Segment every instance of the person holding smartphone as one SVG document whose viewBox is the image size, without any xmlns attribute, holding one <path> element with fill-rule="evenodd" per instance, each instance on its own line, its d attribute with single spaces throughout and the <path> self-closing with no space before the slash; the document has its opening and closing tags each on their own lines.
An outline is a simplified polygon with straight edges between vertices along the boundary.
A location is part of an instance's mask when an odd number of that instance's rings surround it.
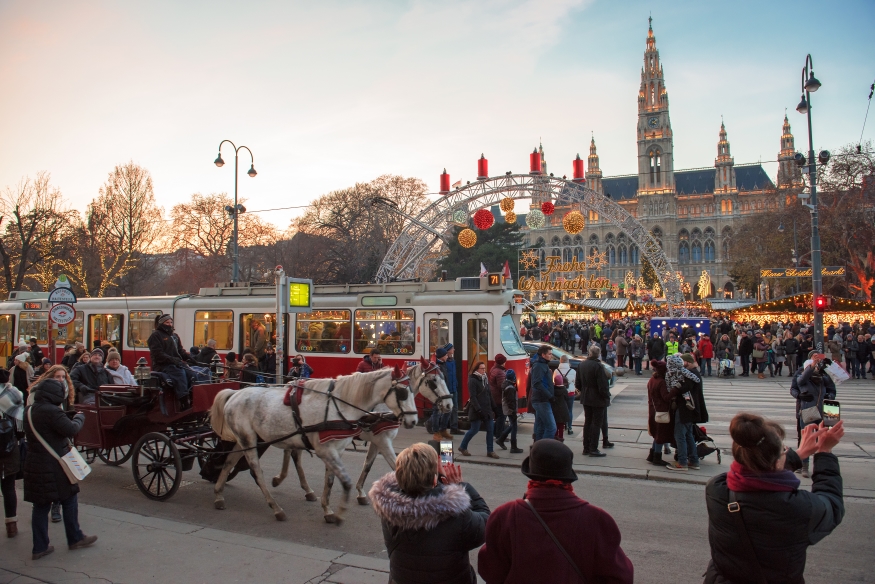
<svg viewBox="0 0 875 584">
<path fill-rule="evenodd" d="M 838 460 L 831 451 L 844 434 L 842 421 L 831 427 L 812 424 L 804 428 L 799 446 L 795 452 L 783 445 L 785 430 L 777 423 L 751 413 L 738 413 L 729 424 L 734 461 L 729 472 L 713 477 L 706 486 L 706 501 L 709 518 L 709 538 L 711 558 L 705 577 L 705 584 L 733 582 L 803 582 L 807 549 L 831 533 L 840 523 L 844 515 L 842 480 Z M 793 471 L 801 466 L 802 459 L 814 455 L 813 485 L 810 492 L 799 488 L 801 483 Z"/>
<path fill-rule="evenodd" d="M 424 443 L 415 443 L 398 454 L 395 471 L 388 473 L 374 483 L 369 493 L 375 512 L 381 521 L 383 534 L 390 563 L 390 582 L 410 584 L 475 584 L 476 575 L 469 561 L 469 551 L 482 545 L 485 540 L 486 522 L 491 510 L 473 486 L 463 482 L 460 467 L 454 464 L 441 464 L 436 448 Z"/>
</svg>

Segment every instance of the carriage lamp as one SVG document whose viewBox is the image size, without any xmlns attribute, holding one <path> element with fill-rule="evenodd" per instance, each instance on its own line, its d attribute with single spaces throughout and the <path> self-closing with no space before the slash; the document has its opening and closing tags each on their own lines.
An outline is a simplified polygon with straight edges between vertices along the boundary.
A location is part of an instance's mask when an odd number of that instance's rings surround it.
<svg viewBox="0 0 875 584">
<path fill-rule="evenodd" d="M 142 389 L 151 378 L 151 370 L 145 357 L 141 357 L 137 362 L 134 373 L 137 383 L 141 388 L 141 396 L 142 394 Z"/>
<path fill-rule="evenodd" d="M 215 354 L 211 360 L 211 367 L 212 371 L 216 376 L 221 377 L 224 375 L 224 367 L 221 359 L 218 354 Z"/>
</svg>

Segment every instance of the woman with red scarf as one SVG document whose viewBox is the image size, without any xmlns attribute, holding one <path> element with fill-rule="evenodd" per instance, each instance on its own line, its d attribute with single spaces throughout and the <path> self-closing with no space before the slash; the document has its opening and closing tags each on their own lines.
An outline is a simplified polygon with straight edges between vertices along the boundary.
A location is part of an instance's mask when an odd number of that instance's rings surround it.
<svg viewBox="0 0 875 584">
<path fill-rule="evenodd" d="M 713 477 L 706 487 L 706 500 L 709 517 L 709 537 L 711 556 L 705 579 L 705 584 L 772 583 L 802 584 L 807 548 L 827 536 L 842 520 L 844 513 L 842 482 L 838 461 L 831 451 L 844 434 L 842 422 L 828 428 L 822 425 L 809 425 L 803 430 L 799 448 L 795 452 L 783 446 L 784 430 L 779 424 L 750 413 L 738 413 L 729 424 L 734 461 L 729 472 Z M 799 488 L 800 482 L 793 471 L 801 467 L 801 459 L 814 454 L 813 486 L 810 492 Z"/>
<path fill-rule="evenodd" d="M 492 513 L 486 523 L 486 541 L 478 553 L 478 572 L 487 584 L 529 584 L 533 582 L 593 582 L 615 584 L 632 584 L 634 575 L 632 564 L 620 546 L 621 535 L 615 520 L 606 512 L 575 495 L 571 483 L 578 478 L 572 467 L 573 453 L 565 444 L 551 439 L 542 439 L 535 442 L 521 467 L 522 473 L 530 479 L 524 498 L 503 504 Z"/>
</svg>

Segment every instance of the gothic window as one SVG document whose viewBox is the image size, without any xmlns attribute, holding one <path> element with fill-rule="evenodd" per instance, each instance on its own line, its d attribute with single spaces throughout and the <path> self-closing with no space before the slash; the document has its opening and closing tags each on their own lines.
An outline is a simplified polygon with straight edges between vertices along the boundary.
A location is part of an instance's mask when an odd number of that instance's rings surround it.
<svg viewBox="0 0 875 584">
<path fill-rule="evenodd" d="M 707 240 L 705 243 L 704 250 L 705 262 L 716 262 L 715 245 L 713 240 Z"/>
<path fill-rule="evenodd" d="M 599 238 L 596 234 L 592 234 L 589 239 L 590 246 L 591 245 L 598 246 L 599 242 Z"/>
<path fill-rule="evenodd" d="M 562 261 L 565 262 L 571 262 L 572 260 L 572 249 L 568 247 L 562 249 Z"/>
<path fill-rule="evenodd" d="M 605 238 L 605 242 L 609 244 L 613 243 L 615 240 L 615 238 L 613 234 L 612 233 L 608 233 Z"/>
<path fill-rule="evenodd" d="M 727 261 L 731 259 L 730 256 L 730 247 L 732 235 L 732 229 L 728 226 L 722 230 L 722 243 L 723 261 Z"/>
<path fill-rule="evenodd" d="M 612 245 L 608 245 L 607 251 L 608 253 L 608 263 L 612 266 L 616 265 L 616 248 Z"/>
<path fill-rule="evenodd" d="M 650 152 L 650 185 L 657 185 L 660 183 L 661 157 L 660 151 L 656 149 Z"/>
<path fill-rule="evenodd" d="M 583 262 L 584 260 L 584 255 L 583 248 L 579 246 L 574 248 L 574 258 L 579 262 Z"/>
<path fill-rule="evenodd" d="M 551 241 L 551 245 L 555 246 L 559 246 L 561 242 L 560 238 L 558 236 L 554 236 Z"/>
<path fill-rule="evenodd" d="M 682 229 L 679 233 L 678 237 L 680 242 L 681 241 L 685 241 L 689 240 L 689 233 L 686 229 Z"/>
<path fill-rule="evenodd" d="M 619 262 L 620 265 L 626 265 L 628 262 L 628 255 L 627 248 L 624 244 L 620 244 L 618 248 Z"/>
<path fill-rule="evenodd" d="M 575 235 L 573 239 L 573 241 L 574 245 L 579 246 L 583 244 L 583 240 L 581 236 L 579 235 Z"/>
<path fill-rule="evenodd" d="M 598 213 L 590 209 L 588 213 L 589 217 L 588 216 L 589 220 L 590 223 L 594 223 L 598 222 L 599 216 L 598 218 Z"/>
<path fill-rule="evenodd" d="M 571 244 L 571 237 L 567 235 L 565 236 L 564 236 L 562 240 L 562 244 L 565 246 L 570 246 Z"/>
<path fill-rule="evenodd" d="M 633 244 L 630 248 L 630 252 L 631 264 L 635 265 L 639 265 L 639 248 Z"/>
<path fill-rule="evenodd" d="M 551 255 L 557 257 L 561 257 L 561 252 L 560 248 L 552 248 L 552 252 Z"/>
<path fill-rule="evenodd" d="M 702 263 L 702 247 L 700 241 L 694 241 L 692 245 L 692 263 Z"/>
<path fill-rule="evenodd" d="M 678 254 L 680 264 L 685 264 L 689 263 L 690 257 L 690 252 L 689 245 L 687 241 L 681 241 Z"/>
</svg>

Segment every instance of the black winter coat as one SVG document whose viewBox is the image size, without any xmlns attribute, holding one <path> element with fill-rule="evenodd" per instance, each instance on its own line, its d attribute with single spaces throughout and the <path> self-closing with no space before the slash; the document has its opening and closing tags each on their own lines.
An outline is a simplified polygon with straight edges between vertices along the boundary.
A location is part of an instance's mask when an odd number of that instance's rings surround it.
<svg viewBox="0 0 875 584">
<path fill-rule="evenodd" d="M 830 453 L 814 454 L 812 485 L 811 492 L 801 489 L 790 492 L 775 492 L 757 491 L 736 493 L 744 523 L 763 574 L 770 584 L 802 584 L 807 548 L 817 543 L 838 526 L 844 515 L 842 478 L 837 457 Z M 757 581 L 749 560 L 739 542 L 741 538 L 734 515 L 728 512 L 729 492 L 725 473 L 711 478 L 706 487 L 706 500 L 709 518 L 709 539 L 711 550 L 711 560 L 705 582 L 709 584 L 739 584 Z M 801 467 L 801 461 L 794 451 L 788 450 L 786 469 L 795 470 Z"/>
<path fill-rule="evenodd" d="M 104 366 L 100 365 L 96 369 L 90 364 L 82 364 L 78 367 L 74 368 L 70 375 L 78 395 L 92 394 L 103 385 L 113 385 L 115 382 L 111 374 Z"/>
<path fill-rule="evenodd" d="M 557 426 L 567 424 L 570 418 L 567 402 L 568 393 L 565 386 L 554 386 L 554 398 L 551 404 L 551 409 Z"/>
<path fill-rule="evenodd" d="M 752 339 L 749 337 L 745 337 L 740 340 L 739 344 L 738 353 L 741 356 L 747 355 L 751 355 L 754 349 L 754 345 Z"/>
<path fill-rule="evenodd" d="M 153 331 L 148 340 L 148 345 L 152 362 L 152 368 L 158 371 L 163 371 L 165 367 L 172 366 L 182 367 L 187 353 L 182 349 L 178 336 L 163 325 Z"/>
<path fill-rule="evenodd" d="M 665 341 L 658 337 L 649 339 L 647 346 L 649 359 L 661 360 L 665 357 Z"/>
<path fill-rule="evenodd" d="M 482 545 L 485 540 L 485 527 L 490 511 L 484 500 L 475 489 L 466 483 L 438 486 L 418 497 L 411 497 L 400 490 L 394 473 L 389 473 L 374 483 L 369 493 L 375 512 L 381 520 L 383 535 L 390 561 L 390 581 L 399 584 L 470 584 L 476 583 L 476 575 L 469 561 L 469 551 Z"/>
<path fill-rule="evenodd" d="M 580 362 L 577 378 L 580 380 L 581 392 L 581 401 L 584 406 L 599 407 L 609 407 L 611 398 L 608 380 L 606 372 L 600 360 L 588 358 Z"/>
<path fill-rule="evenodd" d="M 33 429 L 29 423 L 26 411 L 24 419 L 28 448 L 24 469 L 24 500 L 36 504 L 46 504 L 67 499 L 79 492 L 79 486 L 70 483 L 59 462 L 47 452 L 35 435 L 34 428 L 59 456 L 63 456 L 71 447 L 69 440 L 79 432 L 85 420 L 84 414 L 78 412 L 72 420 L 59 408 L 64 399 L 64 391 L 60 383 L 54 380 L 45 380 L 35 388 L 34 405 L 27 408 L 33 420 Z"/>
<path fill-rule="evenodd" d="M 469 378 L 468 383 L 469 397 L 470 405 L 469 403 L 468 416 L 470 421 L 487 420 L 494 419 L 494 407 L 488 383 L 484 383 L 478 375 L 472 374 Z"/>
<path fill-rule="evenodd" d="M 198 354 L 194 359 L 197 363 L 202 364 L 206 366 L 211 366 L 213 357 L 217 355 L 217 351 L 210 347 L 203 347 Z"/>
<path fill-rule="evenodd" d="M 701 378 L 701 373 L 697 367 L 689 371 L 694 374 L 699 378 L 698 383 L 686 377 L 683 378 L 682 388 L 670 390 L 671 394 L 675 397 L 681 423 L 693 423 L 700 424 L 709 422 L 709 416 L 706 408 L 703 390 L 703 384 Z M 681 395 L 687 392 L 690 392 L 695 406 L 694 410 L 688 409 L 685 404 L 685 400 Z"/>
</svg>

